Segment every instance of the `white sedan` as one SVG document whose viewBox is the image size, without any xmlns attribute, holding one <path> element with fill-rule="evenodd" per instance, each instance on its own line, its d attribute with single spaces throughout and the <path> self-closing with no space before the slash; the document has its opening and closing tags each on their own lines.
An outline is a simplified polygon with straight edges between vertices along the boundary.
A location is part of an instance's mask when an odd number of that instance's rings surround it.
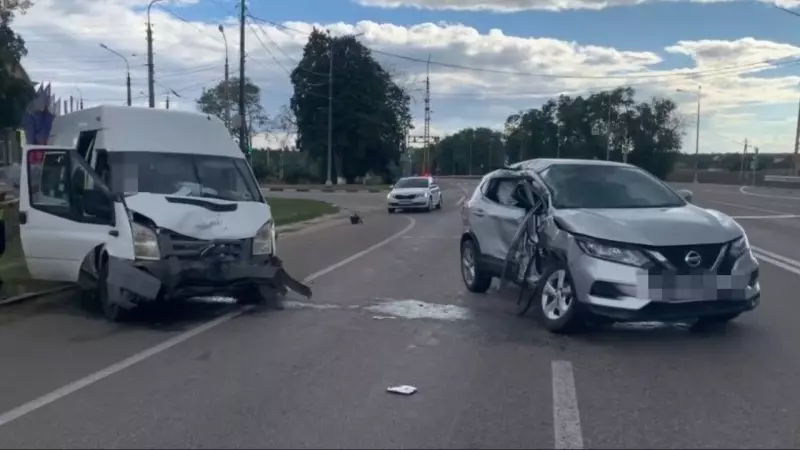
<svg viewBox="0 0 800 450">
<path fill-rule="evenodd" d="M 393 213 L 397 210 L 422 210 L 431 211 L 434 209 L 441 209 L 443 201 L 440 188 L 431 177 L 409 177 L 398 180 L 387 196 L 388 212 Z"/>
</svg>

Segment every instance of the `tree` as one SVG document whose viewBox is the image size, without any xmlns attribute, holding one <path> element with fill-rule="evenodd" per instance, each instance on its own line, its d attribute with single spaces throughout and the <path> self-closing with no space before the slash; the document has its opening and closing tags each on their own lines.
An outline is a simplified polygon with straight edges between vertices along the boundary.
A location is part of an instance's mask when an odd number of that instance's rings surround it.
<svg viewBox="0 0 800 450">
<path fill-rule="evenodd" d="M 636 103 L 634 89 L 626 87 L 582 97 L 563 96 L 548 101 L 540 107 L 510 115 L 505 123 L 506 143 L 505 152 L 510 161 L 540 157 L 560 157 L 604 160 L 608 156 L 611 160 L 626 161 L 644 168 L 662 178 L 666 177 L 678 157 L 682 142 L 682 123 L 676 112 L 677 105 L 669 99 L 654 98 L 647 102 Z"/>
<path fill-rule="evenodd" d="M 205 89 L 197 102 L 197 107 L 201 112 L 219 117 L 222 121 L 226 121 L 226 111 L 230 111 L 230 121 L 227 125 L 232 135 L 239 137 L 239 127 L 234 126 L 235 122 L 234 118 L 238 115 L 239 95 L 239 78 L 233 76 L 227 83 L 223 81 L 209 89 Z M 262 105 L 260 88 L 252 82 L 249 78 L 245 78 L 245 111 L 248 134 L 250 141 L 256 133 L 264 130 L 269 123 L 269 118 Z"/>
<path fill-rule="evenodd" d="M 332 176 L 344 178 L 349 182 L 370 172 L 391 179 L 393 167 L 397 166 L 407 133 L 411 128 L 410 99 L 406 92 L 394 82 L 390 75 L 372 56 L 370 50 L 351 36 L 335 38 L 318 30 L 313 30 L 304 48 L 303 57 L 291 74 L 291 80 L 294 90 L 290 107 L 296 118 L 298 148 L 306 152 L 325 169 L 327 163 L 329 78 L 330 63 L 333 58 L 332 97 L 333 125 L 331 135 L 333 161 Z M 319 174 L 320 179 L 326 174 Z"/>
<path fill-rule="evenodd" d="M 461 175 L 468 174 L 480 174 L 502 166 L 504 162 L 504 146 L 503 135 L 500 131 L 492 130 L 488 128 L 465 128 L 455 134 L 444 138 L 435 147 L 433 153 L 434 173 L 442 175 L 453 174 Z"/>
<path fill-rule="evenodd" d="M 3 106 L 0 110 L 0 129 L 15 128 L 19 126 L 26 108 L 34 96 L 34 89 L 30 82 L 24 77 L 20 76 L 22 72 L 20 61 L 27 53 L 24 39 L 13 31 L 11 25 L 16 13 L 24 14 L 31 5 L 30 0 L 3 0 L 0 10 L 0 102 Z"/>
</svg>

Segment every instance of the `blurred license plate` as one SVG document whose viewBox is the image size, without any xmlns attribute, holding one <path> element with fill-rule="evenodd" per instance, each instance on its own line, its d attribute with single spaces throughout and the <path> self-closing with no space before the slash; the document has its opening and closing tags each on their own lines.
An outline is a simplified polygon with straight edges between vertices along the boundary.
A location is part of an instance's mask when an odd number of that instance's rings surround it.
<svg viewBox="0 0 800 450">
<path fill-rule="evenodd" d="M 701 301 L 716 298 L 716 293 L 718 288 L 715 274 L 698 273 L 689 275 L 654 275 L 649 277 L 648 283 L 650 298 L 654 300 L 683 302 L 686 301 Z"/>
</svg>

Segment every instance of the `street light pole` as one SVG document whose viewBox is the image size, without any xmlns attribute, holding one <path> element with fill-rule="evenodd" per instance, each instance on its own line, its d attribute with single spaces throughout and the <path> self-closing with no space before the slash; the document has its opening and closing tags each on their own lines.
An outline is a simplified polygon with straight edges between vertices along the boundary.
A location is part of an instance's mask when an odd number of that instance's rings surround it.
<svg viewBox="0 0 800 450">
<path fill-rule="evenodd" d="M 612 116 L 612 107 L 611 98 L 609 95 L 609 100 L 608 115 L 607 124 L 608 130 L 607 128 L 606 151 L 606 160 L 610 162 L 611 148 L 611 130 L 612 126 L 611 122 Z"/>
<path fill-rule="evenodd" d="M 127 57 L 120 53 L 110 48 L 104 44 L 100 42 L 100 47 L 118 56 L 123 59 L 126 65 L 126 74 L 127 102 L 127 106 L 132 106 L 131 83 L 130 66 Z"/>
<path fill-rule="evenodd" d="M 223 25 L 220 24 L 218 28 L 223 38 L 225 46 L 225 58 L 224 77 L 225 111 L 225 122 L 226 128 L 230 129 L 230 96 L 229 73 L 229 61 L 228 42 L 225 34 Z"/>
<path fill-rule="evenodd" d="M 249 146 L 247 135 L 249 131 L 248 124 L 246 118 L 245 96 L 246 82 L 245 73 L 246 51 L 245 31 L 246 21 L 246 0 L 240 0 L 240 21 L 239 25 L 240 39 L 240 50 L 239 85 L 238 113 L 240 118 L 239 125 L 239 138 L 240 150 L 247 155 L 248 161 L 250 161 Z"/>
<path fill-rule="evenodd" d="M 148 100 L 149 108 L 155 108 L 154 83 L 154 74 L 153 51 L 153 43 L 151 19 L 151 8 L 154 4 L 164 0 L 151 0 L 147 7 L 147 32 L 148 70 Z"/>
<path fill-rule="evenodd" d="M 333 104 L 333 76 L 334 54 L 333 39 L 328 31 L 330 57 L 329 58 L 328 85 L 328 111 L 327 162 L 327 169 L 326 186 L 332 186 L 332 140 L 333 118 L 333 112 L 332 108 Z"/>
<path fill-rule="evenodd" d="M 702 86 L 698 84 L 698 88 L 696 93 L 697 99 L 696 126 L 696 143 L 694 163 L 694 170 L 693 181 L 695 184 L 698 183 L 698 174 L 700 130 L 701 106 Z M 686 93 L 690 93 L 692 92 L 681 89 L 677 89 L 677 92 Z"/>
</svg>

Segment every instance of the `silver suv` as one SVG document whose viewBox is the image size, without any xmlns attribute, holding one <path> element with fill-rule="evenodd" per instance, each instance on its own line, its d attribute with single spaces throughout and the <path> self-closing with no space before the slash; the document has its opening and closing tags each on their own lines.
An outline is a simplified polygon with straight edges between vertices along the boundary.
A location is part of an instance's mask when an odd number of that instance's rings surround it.
<svg viewBox="0 0 800 450">
<path fill-rule="evenodd" d="M 629 164 L 590 160 L 533 159 L 485 175 L 462 209 L 461 266 L 464 283 L 471 292 L 486 293 L 494 277 L 522 286 L 517 312 L 523 315 L 531 306 L 542 325 L 552 332 L 574 332 L 590 321 L 694 321 L 694 326 L 723 324 L 758 306 L 760 295 L 758 263 L 751 252 L 745 232 L 732 218 L 718 211 L 705 209 L 691 204 L 692 192 L 685 190 L 676 191 L 649 173 Z"/>
</svg>

